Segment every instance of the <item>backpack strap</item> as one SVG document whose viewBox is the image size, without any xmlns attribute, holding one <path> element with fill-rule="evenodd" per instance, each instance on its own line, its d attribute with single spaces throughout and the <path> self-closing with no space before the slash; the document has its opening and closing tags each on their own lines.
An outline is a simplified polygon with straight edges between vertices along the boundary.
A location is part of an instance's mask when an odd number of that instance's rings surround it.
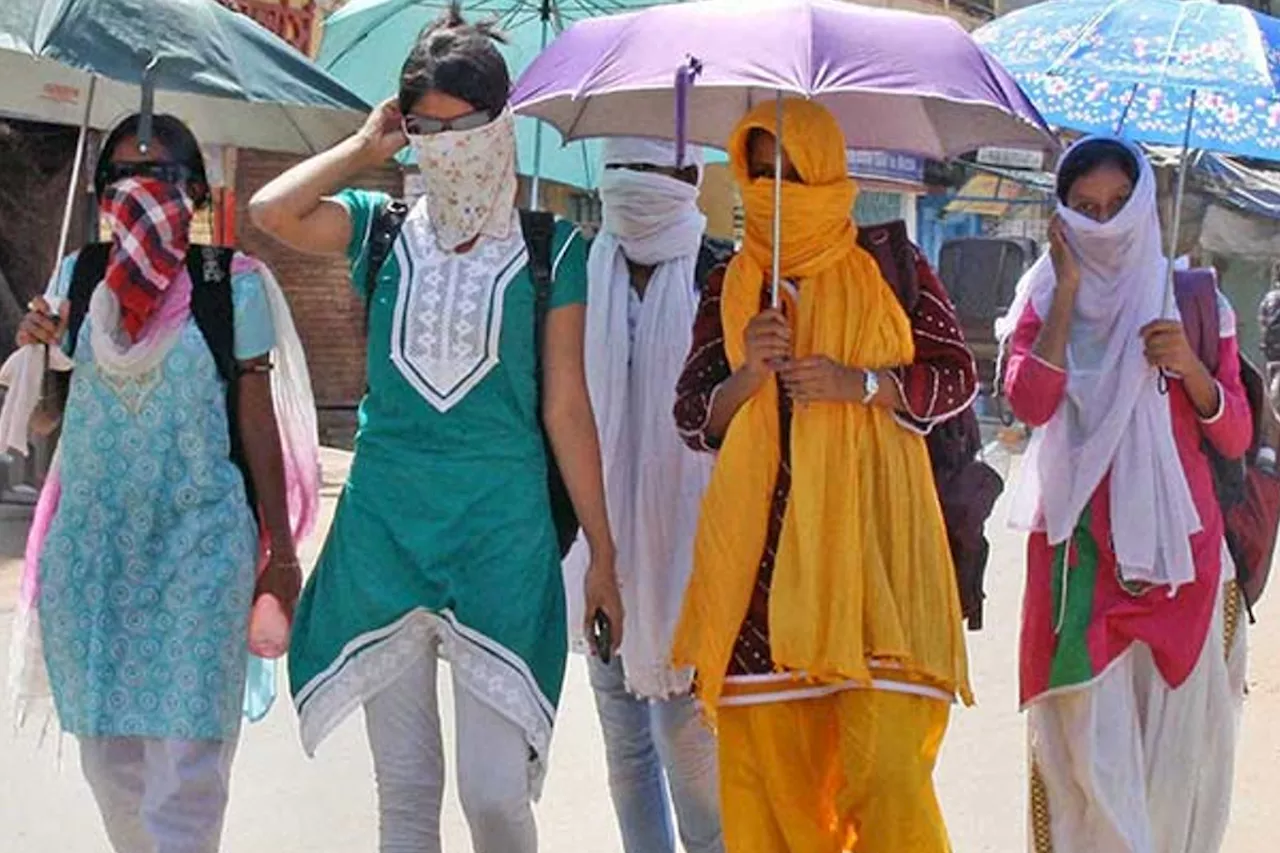
<svg viewBox="0 0 1280 853">
<path fill-rule="evenodd" d="M 382 203 L 374 215 L 368 240 L 366 276 L 364 283 L 365 306 L 364 327 L 367 336 L 369 325 L 369 316 L 380 273 L 401 231 L 409 209 L 404 200 L 390 199 Z"/>
<path fill-rule="evenodd" d="M 239 426 L 239 367 L 235 352 L 235 333 L 232 264 L 235 252 L 232 248 L 192 244 L 188 252 L 186 264 L 192 281 L 191 314 L 204 339 L 226 388 L 226 414 L 228 426 L 230 458 L 240 471 L 243 479 L 247 502 L 257 516 L 257 494 Z"/>
<path fill-rule="evenodd" d="M 549 310 L 554 276 L 554 251 L 555 219 L 553 214 L 542 211 L 520 210 L 520 222 L 529 258 L 528 263 L 535 290 L 535 327 L 536 359 L 540 365 L 542 343 L 546 316 Z M 539 365 L 538 374 L 541 378 L 541 369 Z"/>
<path fill-rule="evenodd" d="M 193 285 L 191 300 L 191 313 L 206 342 L 222 380 L 232 388 L 240 375 L 235 354 L 233 293 L 231 268 L 235 252 L 231 248 L 200 245 L 193 245 L 188 252 L 186 263 Z"/>
<path fill-rule="evenodd" d="M 1193 349 L 1212 374 L 1216 374 L 1219 365 L 1220 319 L 1217 272 L 1212 267 L 1174 272 L 1175 298 L 1187 337 Z"/>
<path fill-rule="evenodd" d="M 876 262 L 883 276 L 894 291 L 908 316 L 913 315 L 920 297 L 921 288 L 916 268 L 916 250 L 910 239 L 905 221 L 895 221 L 879 225 L 859 227 L 857 237 L 858 245 L 870 254 Z"/>
<path fill-rule="evenodd" d="M 99 242 L 86 245 L 79 253 L 74 264 L 68 298 L 70 305 L 67 332 L 67 352 L 69 356 L 74 356 L 80 332 L 96 287 L 104 278 L 109 258 L 111 244 Z"/>
<path fill-rule="evenodd" d="M 559 259 L 554 254 L 555 216 L 547 212 L 520 210 L 520 223 L 528 255 L 528 267 L 534 286 L 534 315 L 535 371 L 539 411 L 543 386 L 542 356 L 547 316 L 549 312 L 556 266 Z M 565 557 L 576 540 L 580 526 L 572 501 L 560 472 L 553 449 L 544 427 L 542 431 L 547 461 L 549 503 L 560 556 Z"/>
</svg>

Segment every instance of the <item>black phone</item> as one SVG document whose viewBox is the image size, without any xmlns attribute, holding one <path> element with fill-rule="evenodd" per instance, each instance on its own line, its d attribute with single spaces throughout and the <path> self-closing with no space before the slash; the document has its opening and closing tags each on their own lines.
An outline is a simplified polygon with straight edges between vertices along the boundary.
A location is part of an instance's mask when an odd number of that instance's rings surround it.
<svg viewBox="0 0 1280 853">
<path fill-rule="evenodd" d="M 597 609 L 592 619 L 592 640 L 597 655 L 602 663 L 608 665 L 611 661 L 613 650 L 612 626 L 609 617 L 602 609 Z"/>
</svg>

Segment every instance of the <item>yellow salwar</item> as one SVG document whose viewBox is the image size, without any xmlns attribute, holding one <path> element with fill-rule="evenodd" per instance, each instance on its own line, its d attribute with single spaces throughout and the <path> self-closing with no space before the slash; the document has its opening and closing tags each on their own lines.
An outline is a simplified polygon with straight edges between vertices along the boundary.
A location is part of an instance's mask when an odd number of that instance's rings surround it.
<svg viewBox="0 0 1280 853">
<path fill-rule="evenodd" d="M 935 699 L 874 690 L 848 690 L 817 699 L 722 708 L 719 716 L 721 815 L 726 853 L 945 853 L 951 849 L 933 786 L 933 771 L 947 726 L 950 706 Z"/>
<path fill-rule="evenodd" d="M 718 722 L 727 853 L 825 853 L 842 850 L 857 836 L 859 853 L 942 853 L 949 848 L 932 785 L 932 770 L 950 710 L 946 700 L 877 689 L 886 670 L 900 686 L 928 685 L 935 696 L 970 698 L 959 603 L 951 557 L 926 445 L 883 408 L 834 402 L 797 406 L 791 424 L 791 489 L 777 550 L 769 600 L 770 645 L 775 667 L 805 687 L 830 687 L 819 699 L 720 704 L 738 691 L 725 675 L 757 579 L 781 456 L 777 382 L 772 379 L 733 416 L 703 506 L 695 545 L 694 568 L 672 648 L 675 664 L 696 668 L 698 695 L 711 722 Z M 858 188 L 847 176 L 843 134 L 829 112 L 811 101 L 785 101 L 783 145 L 803 182 L 783 184 L 781 275 L 798 283 L 797 296 L 787 300 L 795 358 L 822 355 L 844 366 L 884 370 L 914 361 L 911 322 L 873 258 L 858 246 L 851 216 Z M 746 148 L 753 129 L 775 134 L 775 105 L 766 103 L 746 117 L 729 143 L 730 157 L 746 210 L 745 246 L 726 272 L 720 305 L 726 355 L 734 370 L 745 362 L 744 329 L 757 312 L 772 248 L 773 181 L 749 179 Z"/>
</svg>

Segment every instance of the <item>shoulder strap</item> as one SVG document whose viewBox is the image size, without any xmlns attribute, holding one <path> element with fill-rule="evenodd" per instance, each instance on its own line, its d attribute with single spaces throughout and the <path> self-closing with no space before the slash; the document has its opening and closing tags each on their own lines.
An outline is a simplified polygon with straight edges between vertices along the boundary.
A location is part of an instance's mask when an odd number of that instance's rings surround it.
<svg viewBox="0 0 1280 853">
<path fill-rule="evenodd" d="M 105 275 L 110 249 L 110 243 L 92 243 L 85 246 L 80 252 L 74 265 L 68 296 L 70 307 L 67 332 L 68 354 L 74 355 L 80 332 L 94 291 Z"/>
<path fill-rule="evenodd" d="M 234 252 L 231 248 L 192 244 L 187 254 L 187 266 L 193 285 L 191 301 L 191 313 L 213 357 L 220 377 L 230 385 L 239 377 L 235 355 L 234 312 L 231 269 Z"/>
<path fill-rule="evenodd" d="M 857 240 L 860 246 L 874 258 L 883 276 L 895 292 L 908 315 L 914 314 L 920 295 L 920 285 L 915 267 L 916 251 L 909 238 L 905 222 L 895 221 L 880 225 L 859 227 Z"/>
<path fill-rule="evenodd" d="M 232 266 L 235 252 L 232 248 L 194 244 L 188 251 L 187 266 L 192 282 L 191 314 L 204 339 L 226 388 L 226 412 L 230 445 L 230 459 L 241 471 L 248 505 L 257 512 L 257 493 L 239 427 L 239 368 L 235 353 L 235 326 Z"/>
<path fill-rule="evenodd" d="M 364 283 L 365 303 L 365 313 L 364 324 L 367 335 L 370 309 L 377 286 L 379 275 L 401 231 L 409 208 L 403 200 L 392 199 L 384 202 L 375 213 L 370 230 L 366 274 Z"/>
<path fill-rule="evenodd" d="M 554 276 L 553 246 L 555 231 L 555 219 L 553 214 L 541 211 L 520 210 L 520 223 L 528 254 L 528 266 L 535 290 L 535 332 L 536 360 L 540 365 L 545 318 L 549 310 Z"/>
<path fill-rule="evenodd" d="M 1211 268 L 1176 271 L 1174 277 L 1175 296 L 1182 322 L 1189 341 L 1201 360 L 1214 374 L 1219 366 L 1220 322 L 1216 270 Z"/>
</svg>

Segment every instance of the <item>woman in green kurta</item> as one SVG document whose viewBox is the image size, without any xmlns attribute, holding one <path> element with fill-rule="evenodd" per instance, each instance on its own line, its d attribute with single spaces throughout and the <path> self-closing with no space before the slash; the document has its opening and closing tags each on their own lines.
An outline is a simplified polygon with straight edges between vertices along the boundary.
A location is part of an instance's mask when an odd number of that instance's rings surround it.
<svg viewBox="0 0 1280 853">
<path fill-rule="evenodd" d="M 368 393 L 361 407 L 355 459 L 325 550 L 298 606 L 289 665 L 305 748 L 310 752 L 346 715 L 363 705 L 378 778 L 384 852 L 439 850 L 439 811 L 443 777 L 435 686 L 437 657 L 450 661 L 458 704 L 460 789 L 477 851 L 520 853 L 537 849 L 530 803 L 541 783 L 565 662 L 564 600 L 556 536 L 551 517 L 539 409 L 593 554 L 585 592 L 587 614 L 602 610 L 619 629 L 622 619 L 603 495 L 597 441 L 581 363 L 586 274 L 584 242 L 568 223 L 558 223 L 553 243 L 553 276 L 543 352 L 535 352 L 535 287 L 517 209 L 513 121 L 506 103 L 510 77 L 488 29 L 466 25 L 456 10 L 424 34 L 405 66 L 399 98 L 378 108 L 359 135 L 281 176 L 254 199 L 252 211 L 259 226 L 296 248 L 317 253 L 344 249 L 357 287 L 367 281 L 372 225 L 387 196 L 339 187 L 411 142 L 428 190 L 410 210 L 390 255 L 380 270 L 369 306 Z M 536 374 L 539 358 L 545 367 L 541 401 Z"/>
</svg>

